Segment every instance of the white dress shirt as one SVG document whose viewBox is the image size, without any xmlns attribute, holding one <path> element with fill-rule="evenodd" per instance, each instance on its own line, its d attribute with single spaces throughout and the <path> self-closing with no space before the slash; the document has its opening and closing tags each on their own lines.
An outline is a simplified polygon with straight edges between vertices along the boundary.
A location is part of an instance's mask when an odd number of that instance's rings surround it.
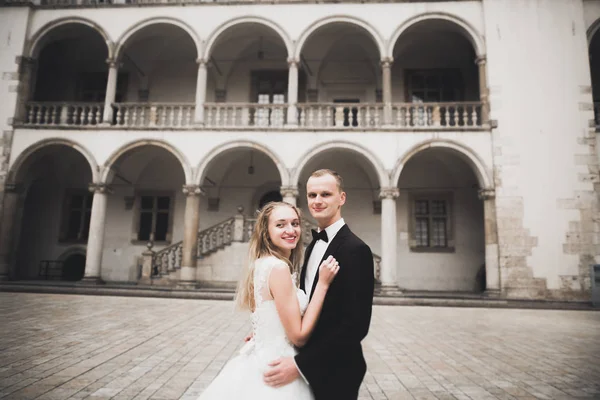
<svg viewBox="0 0 600 400">
<path fill-rule="evenodd" d="M 340 217 L 340 219 L 325 229 L 328 238 L 328 242 L 324 242 L 323 240 L 317 240 L 313 248 L 307 263 L 307 268 L 305 278 L 305 292 L 310 297 L 314 280 L 316 278 L 321 261 L 330 243 L 331 243 L 338 232 L 345 224 L 344 219 Z"/>
</svg>

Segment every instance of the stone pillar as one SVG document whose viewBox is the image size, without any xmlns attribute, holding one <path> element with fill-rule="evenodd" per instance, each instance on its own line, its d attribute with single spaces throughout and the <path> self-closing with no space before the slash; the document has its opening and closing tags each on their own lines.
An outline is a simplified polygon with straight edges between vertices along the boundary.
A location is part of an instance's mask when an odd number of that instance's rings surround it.
<svg viewBox="0 0 600 400">
<path fill-rule="evenodd" d="M 205 121 L 204 120 L 204 104 L 206 99 L 207 77 L 207 70 L 206 61 L 203 59 L 197 59 L 198 66 L 197 83 L 196 91 L 195 104 L 195 123 L 199 125 L 203 125 Z"/>
<path fill-rule="evenodd" d="M 16 114 L 16 120 L 19 122 L 23 122 L 27 121 L 27 102 L 32 100 L 36 78 L 36 70 L 37 60 L 26 57 L 19 57 L 19 75 L 18 100 Z"/>
<path fill-rule="evenodd" d="M 398 235 L 396 221 L 396 200 L 399 195 L 399 189 L 395 187 L 390 187 L 386 188 L 381 188 L 380 197 L 382 201 L 381 208 L 381 240 L 382 247 L 381 262 L 380 279 L 382 287 L 382 291 L 391 290 L 397 290 L 396 272 L 397 264 L 397 239 Z"/>
<path fill-rule="evenodd" d="M 495 191 L 491 188 L 486 188 L 478 190 L 479 199 L 483 200 L 484 206 L 485 247 L 485 261 L 486 283 L 486 293 L 490 295 L 496 295 L 500 294 L 501 288 L 499 262 L 499 251 L 495 202 Z"/>
<path fill-rule="evenodd" d="M 391 68 L 393 60 L 391 58 L 387 58 L 382 60 L 381 64 L 382 68 L 382 82 L 384 110 L 384 120 L 383 118 L 384 125 L 391 125 L 392 121 L 392 87 Z"/>
<path fill-rule="evenodd" d="M 186 200 L 184 222 L 184 235 L 182 247 L 182 262 L 179 282 L 179 286 L 186 288 L 193 288 L 196 284 L 197 242 L 198 238 L 200 207 L 200 195 L 204 193 L 198 185 L 184 185 L 183 192 L 186 196 Z"/>
<path fill-rule="evenodd" d="M 487 61 L 486 56 L 478 56 L 475 61 L 478 66 L 480 100 L 482 104 L 481 114 L 481 118 L 482 124 L 486 124 L 490 122 L 489 119 L 490 108 L 489 107 L 489 96 L 487 84 L 487 70 L 486 63 Z"/>
<path fill-rule="evenodd" d="M 112 105 L 115 101 L 116 96 L 117 80 L 118 71 L 117 62 L 112 59 L 107 59 L 106 61 L 109 66 L 107 85 L 106 91 L 104 108 L 103 113 L 103 118 L 102 123 L 106 125 L 111 125 L 113 118 L 113 110 Z"/>
<path fill-rule="evenodd" d="M 152 278 L 153 260 L 155 252 L 152 251 L 153 243 L 149 242 L 147 245 L 147 250 L 142 253 L 142 267 L 141 276 L 138 282 L 138 284 L 144 285 L 148 285 L 152 284 Z"/>
<path fill-rule="evenodd" d="M 295 186 L 283 186 L 280 188 L 280 192 L 283 198 L 282 201 L 295 206 L 297 205 L 297 198 L 299 194 L 298 188 Z"/>
<path fill-rule="evenodd" d="M 288 59 L 289 70 L 288 85 L 288 94 L 287 125 L 294 126 L 298 125 L 297 111 L 298 93 L 298 60 L 292 59 Z"/>
<path fill-rule="evenodd" d="M 107 184 L 95 183 L 89 185 L 89 190 L 94 193 L 92 204 L 90 223 L 86 255 L 86 259 L 85 272 L 83 281 L 97 283 L 101 283 L 101 270 L 103 246 L 105 231 L 107 203 L 108 195 L 111 191 Z"/>
<path fill-rule="evenodd" d="M 16 229 L 15 226 L 19 197 L 19 193 L 17 185 L 11 184 L 5 184 L 4 191 L 4 200 L 2 212 L 2 218 L 0 222 L 0 281 L 8 280 L 11 274 L 11 265 L 13 257 L 13 247 Z"/>
</svg>

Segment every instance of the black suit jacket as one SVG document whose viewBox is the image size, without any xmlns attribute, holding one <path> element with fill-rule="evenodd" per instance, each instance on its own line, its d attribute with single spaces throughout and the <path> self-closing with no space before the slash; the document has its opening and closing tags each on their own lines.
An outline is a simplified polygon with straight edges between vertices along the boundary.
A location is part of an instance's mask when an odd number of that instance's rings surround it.
<svg viewBox="0 0 600 400">
<path fill-rule="evenodd" d="M 332 254 L 340 264 L 340 271 L 330 286 L 323 305 L 320 317 L 310 338 L 295 358 L 296 364 L 309 383 L 317 400 L 336 400 L 357 399 L 359 388 L 366 371 L 366 365 L 362 351 L 361 342 L 368 332 L 371 316 L 374 284 L 373 257 L 370 248 L 344 225 L 338 232 L 329 245 L 324 255 L 323 260 Z M 300 285 L 303 290 L 307 264 L 314 245 L 310 245 L 307 249 L 304 263 L 301 274 Z M 314 281 L 312 295 L 318 280 L 318 270 Z"/>
</svg>

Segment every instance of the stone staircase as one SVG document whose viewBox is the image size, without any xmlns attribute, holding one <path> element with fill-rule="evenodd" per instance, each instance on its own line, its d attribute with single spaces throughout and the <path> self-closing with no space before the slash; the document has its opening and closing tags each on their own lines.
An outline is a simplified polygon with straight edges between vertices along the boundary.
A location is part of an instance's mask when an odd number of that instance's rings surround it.
<svg viewBox="0 0 600 400">
<path fill-rule="evenodd" d="M 200 286 L 209 288 L 230 290 L 235 288 L 235 284 L 240 277 L 240 271 L 247 259 L 249 241 L 257 219 L 243 215 L 243 209 L 238 214 L 203 230 L 198 233 L 196 262 L 197 280 Z M 177 284 L 182 261 L 182 255 L 183 241 L 179 241 L 157 251 L 152 250 L 152 241 L 148 245 L 148 250 L 142 254 L 142 276 L 139 283 L 160 286 L 173 286 Z M 306 247 L 312 239 L 310 232 L 311 228 L 314 228 L 310 222 L 305 221 L 302 241 Z M 376 283 L 379 283 L 379 275 L 381 258 L 374 254 L 374 260 Z"/>
</svg>

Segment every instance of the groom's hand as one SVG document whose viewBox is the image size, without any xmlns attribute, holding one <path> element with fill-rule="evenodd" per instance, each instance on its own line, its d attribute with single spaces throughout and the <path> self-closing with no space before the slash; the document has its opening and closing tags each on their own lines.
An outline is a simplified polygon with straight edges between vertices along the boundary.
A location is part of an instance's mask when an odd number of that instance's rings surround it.
<svg viewBox="0 0 600 400">
<path fill-rule="evenodd" d="M 279 387 L 287 385 L 299 377 L 300 375 L 295 363 L 291 357 L 288 357 L 275 360 L 268 364 L 272 368 L 264 373 L 264 380 L 267 385 L 274 387 Z"/>
</svg>

